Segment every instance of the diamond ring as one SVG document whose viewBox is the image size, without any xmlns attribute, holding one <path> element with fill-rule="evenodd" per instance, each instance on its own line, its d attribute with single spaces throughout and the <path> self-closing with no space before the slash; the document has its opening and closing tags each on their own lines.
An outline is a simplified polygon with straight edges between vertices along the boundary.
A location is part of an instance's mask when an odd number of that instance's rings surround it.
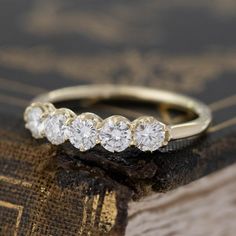
<svg viewBox="0 0 236 236">
<path fill-rule="evenodd" d="M 30 106 L 27 107 L 24 113 L 25 127 L 31 131 L 33 137 L 37 139 L 46 137 L 51 144 L 58 145 L 68 141 L 76 148 L 83 152 L 88 150 L 99 144 L 107 150 L 111 152 L 121 152 L 132 145 L 143 151 L 148 151 L 153 152 L 167 145 L 170 140 L 182 139 L 198 135 L 205 131 L 208 127 L 212 119 L 211 113 L 208 107 L 199 101 L 189 97 L 166 91 L 142 87 L 109 85 L 87 85 L 85 86 L 78 86 L 59 89 L 39 96 L 34 99 Z M 72 110 L 65 108 L 56 109 L 53 103 L 78 99 L 108 99 L 115 97 L 125 97 L 148 102 L 164 103 L 183 108 L 195 113 L 197 117 L 194 120 L 183 123 L 172 125 L 168 125 L 161 122 L 152 116 L 143 116 L 131 121 L 124 117 L 119 115 L 114 115 L 103 120 L 98 115 L 88 112 L 79 114 L 75 114 Z"/>
</svg>

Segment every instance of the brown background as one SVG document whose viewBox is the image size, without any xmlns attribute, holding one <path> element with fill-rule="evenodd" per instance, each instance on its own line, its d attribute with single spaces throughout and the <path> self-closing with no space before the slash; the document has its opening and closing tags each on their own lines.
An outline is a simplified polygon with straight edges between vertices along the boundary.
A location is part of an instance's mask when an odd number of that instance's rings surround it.
<svg viewBox="0 0 236 236">
<path fill-rule="evenodd" d="M 236 19 L 236 3 L 230 0 L 224 1 L 166 1 L 85 1 L 33 0 L 35 1 L 0 0 L 0 7 L 0 138 L 0 235 L 123 235 L 127 221 L 127 205 L 131 199 L 136 200 L 155 192 L 165 192 L 209 174 L 235 162 L 236 132 L 235 106 L 236 102 L 235 88 L 236 60 L 236 33 L 235 29 Z M 106 82 L 149 86 L 182 92 L 198 98 L 210 105 L 213 111 L 214 119 L 213 124 L 208 134 L 187 148 L 173 153 L 142 154 L 136 150 L 130 150 L 121 154 L 109 154 L 99 147 L 85 154 L 78 153 L 69 146 L 54 147 L 43 141 L 34 141 L 23 127 L 22 114 L 25 107 L 35 95 L 48 90 L 65 86 L 89 83 L 108 83 Z M 117 111 L 117 107 L 106 104 L 105 108 L 111 113 Z M 172 120 L 175 119 L 166 111 L 163 115 Z"/>
</svg>

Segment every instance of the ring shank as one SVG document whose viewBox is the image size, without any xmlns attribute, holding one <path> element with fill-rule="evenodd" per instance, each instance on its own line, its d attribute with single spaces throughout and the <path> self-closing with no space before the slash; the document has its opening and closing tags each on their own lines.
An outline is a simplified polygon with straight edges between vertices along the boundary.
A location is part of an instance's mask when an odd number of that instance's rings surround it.
<svg viewBox="0 0 236 236">
<path fill-rule="evenodd" d="M 196 135 L 206 130 L 210 123 L 212 119 L 211 112 L 207 106 L 201 102 L 197 100 L 190 97 L 171 92 L 143 87 L 131 86 L 115 85 L 111 85 L 88 85 L 68 87 L 51 91 L 47 93 L 41 95 L 35 98 L 32 102 L 49 102 L 53 103 L 58 102 L 69 100 L 80 99 L 108 99 L 114 97 L 127 97 L 134 98 L 138 100 L 170 104 L 176 106 L 182 107 L 186 109 L 194 112 L 199 117 L 191 121 L 175 125 L 169 125 L 171 139 L 177 139 L 184 138 Z"/>
</svg>

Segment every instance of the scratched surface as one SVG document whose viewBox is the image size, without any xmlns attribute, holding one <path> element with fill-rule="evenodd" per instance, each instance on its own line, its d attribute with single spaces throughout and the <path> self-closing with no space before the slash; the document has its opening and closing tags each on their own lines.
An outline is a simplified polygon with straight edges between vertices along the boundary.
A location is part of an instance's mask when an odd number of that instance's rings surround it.
<svg viewBox="0 0 236 236">
<path fill-rule="evenodd" d="M 137 200 L 154 192 L 161 192 L 173 189 L 209 174 L 235 162 L 236 136 L 236 82 L 235 78 L 236 74 L 236 2 L 228 0 L 223 1 L 209 0 L 190 1 L 185 0 L 174 3 L 170 1 L 98 1 L 74 1 L 50 0 L 16 1 L 0 0 L 0 151 L 0 236 L 33 235 L 124 235 L 127 217 L 127 205 L 130 200 Z M 202 100 L 211 106 L 214 119 L 211 128 L 205 136 L 183 149 L 169 153 L 143 154 L 136 150 L 129 150 L 121 154 L 111 154 L 98 147 L 86 153 L 81 154 L 66 144 L 59 147 L 49 145 L 45 140 L 39 141 L 32 140 L 25 128 L 21 117 L 25 107 L 35 95 L 56 88 L 87 83 L 117 83 L 147 86 L 181 92 L 193 96 Z M 119 104 L 96 104 L 92 109 L 99 111 L 102 116 L 116 113 L 133 117 L 144 112 L 144 107 L 132 110 Z M 172 115 L 168 110 L 162 110 L 158 115 L 172 123 L 185 118 Z"/>
</svg>

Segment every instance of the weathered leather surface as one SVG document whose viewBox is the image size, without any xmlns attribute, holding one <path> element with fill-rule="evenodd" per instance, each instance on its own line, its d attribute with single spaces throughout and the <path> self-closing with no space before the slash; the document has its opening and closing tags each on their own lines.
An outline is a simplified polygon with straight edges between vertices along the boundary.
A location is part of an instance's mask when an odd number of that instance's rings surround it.
<svg viewBox="0 0 236 236">
<path fill-rule="evenodd" d="M 236 4 L 232 1 L 182 1 L 177 4 L 170 1 L 95 1 L 68 1 L 36 0 L 32 1 L 0 0 L 0 7 L 0 138 L 0 235 L 6 236 L 11 235 L 123 235 L 125 231 L 128 202 L 149 195 L 154 191 L 164 192 L 209 174 L 235 162 L 236 137 L 235 130 L 236 81 L 235 18 Z M 58 147 L 52 146 L 44 140 L 40 141 L 33 140 L 24 127 L 22 116 L 24 108 L 35 95 L 48 90 L 65 86 L 76 85 L 86 83 L 117 83 L 148 86 L 181 92 L 200 99 L 212 106 L 214 119 L 210 131 L 190 145 L 175 152 L 144 154 L 134 149 L 118 154 L 111 154 L 98 147 L 87 153 L 80 153 L 67 144 Z M 131 109 L 121 110 L 116 105 L 104 104 L 93 108 L 103 116 L 114 113 L 121 113 L 132 117 Z M 170 115 L 164 110 L 162 116 L 175 122 L 183 118 Z M 146 113 L 140 108 L 138 112 Z"/>
</svg>

